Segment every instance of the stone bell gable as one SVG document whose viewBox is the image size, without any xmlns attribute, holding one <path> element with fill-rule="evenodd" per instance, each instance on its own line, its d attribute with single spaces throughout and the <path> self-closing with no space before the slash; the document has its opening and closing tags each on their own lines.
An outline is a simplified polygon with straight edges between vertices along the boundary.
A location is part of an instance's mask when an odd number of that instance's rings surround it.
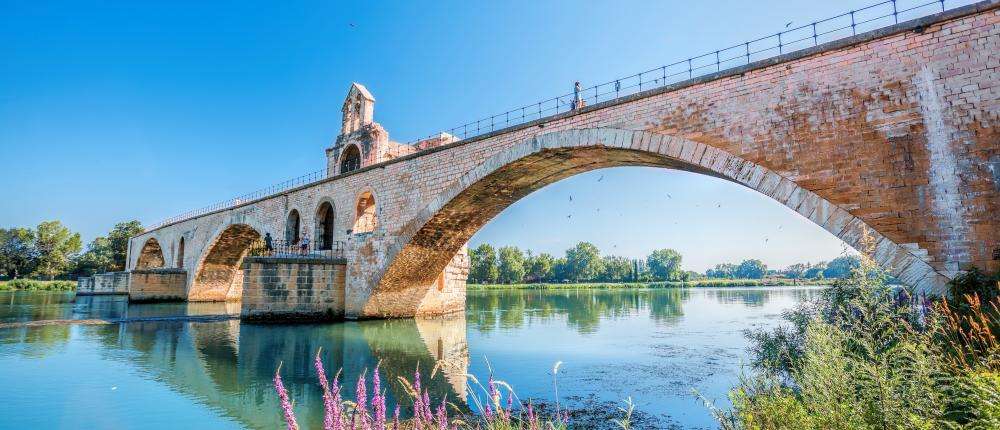
<svg viewBox="0 0 1000 430">
<path fill-rule="evenodd" d="M 358 83 L 352 83 L 342 107 L 342 125 L 340 134 L 336 139 L 332 147 L 326 149 L 327 159 L 327 176 L 334 176 L 354 170 L 382 161 L 384 152 L 389 140 L 388 134 L 382 126 L 374 121 L 374 105 L 375 99 L 366 87 Z"/>
<path fill-rule="evenodd" d="M 342 108 L 342 128 L 332 147 L 327 149 L 327 176 L 335 176 L 435 146 L 453 142 L 457 140 L 454 136 L 444 133 L 422 140 L 411 145 L 390 141 L 388 132 L 374 120 L 374 98 L 366 87 L 357 83 L 352 83 Z"/>
</svg>

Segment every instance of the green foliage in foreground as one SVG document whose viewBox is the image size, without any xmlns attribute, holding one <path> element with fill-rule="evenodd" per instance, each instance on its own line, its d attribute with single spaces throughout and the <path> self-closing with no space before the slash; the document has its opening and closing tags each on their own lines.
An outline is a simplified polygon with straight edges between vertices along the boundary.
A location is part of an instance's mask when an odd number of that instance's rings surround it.
<svg viewBox="0 0 1000 430">
<path fill-rule="evenodd" d="M 74 281 L 46 281 L 23 279 L 17 279 L 9 281 L 0 282 L 0 291 L 22 290 L 33 291 L 74 291 L 77 285 Z"/>
<path fill-rule="evenodd" d="M 519 284 L 468 284 L 467 288 L 471 290 L 494 289 L 529 289 L 533 290 L 556 289 L 583 289 L 587 288 L 600 289 L 633 289 L 658 288 L 737 287 L 799 286 L 820 285 L 828 285 L 831 281 L 815 280 L 792 280 L 780 278 L 776 279 L 709 279 L 689 281 L 644 282 L 590 283 L 541 283 Z"/>
<path fill-rule="evenodd" d="M 823 292 L 818 300 L 800 307 L 784 316 L 791 326 L 749 333 L 753 363 L 758 372 L 745 378 L 731 391 L 732 411 L 715 411 L 724 430 L 761 429 L 1000 429 L 1000 287 L 995 280 L 972 281 L 958 280 L 963 286 L 953 291 L 953 303 L 914 299 L 904 292 L 888 287 L 870 259 L 864 257 L 851 276 Z"/>
</svg>

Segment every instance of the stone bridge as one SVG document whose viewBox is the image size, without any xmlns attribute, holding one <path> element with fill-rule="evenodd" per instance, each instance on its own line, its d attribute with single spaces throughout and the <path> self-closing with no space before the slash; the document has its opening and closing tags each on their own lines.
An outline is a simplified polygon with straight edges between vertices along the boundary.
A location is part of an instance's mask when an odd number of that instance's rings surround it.
<svg viewBox="0 0 1000 430">
<path fill-rule="evenodd" d="M 374 96 L 360 84 L 352 85 L 343 107 L 341 133 L 327 151 L 327 177 L 292 189 L 155 228 L 131 239 L 128 265 L 132 297 L 215 301 L 244 299 L 244 312 L 320 312 L 353 318 L 402 317 L 443 314 L 464 309 L 467 266 L 466 243 L 478 229 L 515 201 L 549 184 L 585 171 L 618 166 L 654 166 L 709 175 L 738 183 L 780 202 L 856 248 L 863 230 L 869 229 L 876 239 L 874 258 L 892 274 L 921 292 L 942 293 L 948 280 L 968 265 L 992 269 L 1000 268 L 1000 104 L 1000 1 L 991 0 L 679 83 L 588 106 L 464 140 L 445 134 L 410 145 L 395 143 L 374 119 Z M 322 248 L 343 243 L 343 255 L 329 262 L 289 263 L 279 267 L 244 265 L 249 245 L 265 235 L 293 242 L 307 235 Z"/>
</svg>

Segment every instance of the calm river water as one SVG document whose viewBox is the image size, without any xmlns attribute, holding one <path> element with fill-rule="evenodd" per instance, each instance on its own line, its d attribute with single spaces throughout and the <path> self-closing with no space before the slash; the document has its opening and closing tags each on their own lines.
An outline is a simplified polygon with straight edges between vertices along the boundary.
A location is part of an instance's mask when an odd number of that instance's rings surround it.
<svg viewBox="0 0 1000 430">
<path fill-rule="evenodd" d="M 712 289 L 514 291 L 469 292 L 466 318 L 353 322 L 315 325 L 252 325 L 233 320 L 213 322 L 151 321 L 109 325 L 58 325 L 0 328 L 0 384 L 5 394 L 0 402 L 0 429 L 47 428 L 247 428 L 276 429 L 282 424 L 271 380 L 279 361 L 295 403 L 300 422 L 317 429 L 322 421 L 321 395 L 311 361 L 319 347 L 329 369 L 343 368 L 350 386 L 363 369 L 371 369 L 379 360 L 390 398 L 406 398 L 395 377 L 408 376 L 419 366 L 433 393 L 465 406 L 469 395 L 482 394 L 467 387 L 469 373 L 484 381 L 491 365 L 498 378 L 511 384 L 522 398 L 554 400 L 551 369 L 560 360 L 558 391 L 562 405 L 611 411 L 629 396 L 648 418 L 647 428 L 715 428 L 710 413 L 693 392 L 727 407 L 726 392 L 737 378 L 746 359 L 744 329 L 777 325 L 782 311 L 820 291 L 814 288 L 730 288 Z M 63 319 L 128 318 L 239 313 L 238 304 L 209 303 L 128 305 L 122 298 L 105 296 L 74 298 L 72 294 L 0 292 L 0 322 Z M 429 371 L 437 362 L 440 369 L 431 379 Z"/>
</svg>

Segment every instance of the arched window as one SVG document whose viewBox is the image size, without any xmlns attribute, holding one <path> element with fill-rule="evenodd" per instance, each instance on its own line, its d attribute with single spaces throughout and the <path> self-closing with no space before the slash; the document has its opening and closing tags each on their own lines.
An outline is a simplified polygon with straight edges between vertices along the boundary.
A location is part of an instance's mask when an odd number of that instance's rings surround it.
<svg viewBox="0 0 1000 430">
<path fill-rule="evenodd" d="M 185 244 L 184 237 L 180 237 L 178 245 L 178 250 L 177 254 L 176 263 L 177 268 L 183 268 Z"/>
<path fill-rule="evenodd" d="M 316 218 L 315 239 L 319 250 L 329 250 L 333 249 L 334 226 L 334 210 L 332 205 L 328 202 L 323 202 L 317 211 Z"/>
<path fill-rule="evenodd" d="M 289 212 L 286 222 L 285 231 L 285 241 L 289 244 L 297 244 L 300 239 L 300 217 L 297 210 L 294 209 Z"/>
<path fill-rule="evenodd" d="M 345 148 L 341 159 L 340 172 L 341 174 L 356 170 L 361 167 L 361 154 L 359 148 L 355 145 L 350 145 Z"/>
<path fill-rule="evenodd" d="M 364 233 L 374 231 L 377 225 L 376 204 L 374 197 L 371 192 L 364 192 L 358 199 L 356 207 L 356 218 L 353 229 L 353 233 Z"/>
</svg>

